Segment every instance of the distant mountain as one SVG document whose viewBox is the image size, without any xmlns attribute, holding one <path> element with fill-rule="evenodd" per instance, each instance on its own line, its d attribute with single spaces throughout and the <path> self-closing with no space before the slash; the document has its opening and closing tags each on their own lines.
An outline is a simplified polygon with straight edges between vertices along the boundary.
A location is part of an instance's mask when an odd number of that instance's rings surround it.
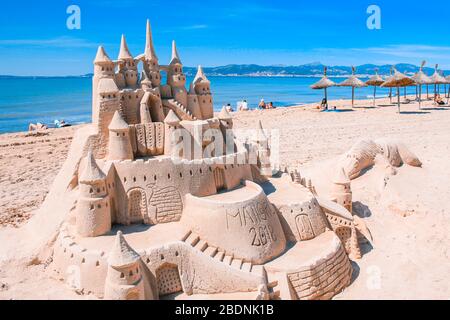
<svg viewBox="0 0 450 320">
<path fill-rule="evenodd" d="M 211 76 L 319 76 L 323 74 L 324 65 L 320 63 L 313 63 L 296 66 L 262 66 L 253 64 L 239 65 L 234 64 L 230 65 L 215 67 L 204 67 L 205 74 Z M 391 65 L 383 65 L 365 64 L 356 67 L 356 73 L 359 75 L 371 75 L 375 73 L 375 69 L 378 69 L 379 75 L 389 75 Z M 343 76 L 347 76 L 351 74 L 351 66 L 328 66 L 328 75 L 340 77 Z M 415 74 L 419 69 L 419 67 L 411 64 L 397 64 L 396 67 L 398 71 L 411 75 Z M 193 76 L 196 72 L 196 68 L 186 67 L 185 66 L 184 71 L 187 75 Z M 434 68 L 424 68 L 424 72 L 430 75 L 434 73 Z M 448 75 L 449 71 L 443 71 Z"/>
<path fill-rule="evenodd" d="M 295 66 L 278 65 L 264 66 L 253 64 L 232 64 L 223 66 L 211 67 L 204 67 L 203 69 L 207 76 L 245 76 L 256 77 L 260 76 L 287 77 L 305 77 L 322 76 L 324 65 L 319 62 Z M 377 68 L 380 75 L 389 75 L 391 65 L 383 65 L 365 64 L 356 67 L 356 73 L 362 76 L 373 75 Z M 328 75 L 332 77 L 344 77 L 351 74 L 351 66 L 328 66 Z M 411 76 L 418 71 L 420 67 L 410 64 L 403 64 L 396 64 L 397 70 Z M 192 67 L 184 67 L 183 70 L 189 76 L 195 76 L 198 68 Z M 33 76 L 21 77 L 4 75 L 0 75 L 0 79 L 9 78 L 56 78 L 54 77 L 39 77 Z M 425 67 L 424 72 L 429 75 L 434 74 L 434 69 Z M 77 77 L 92 77 L 91 73 Z M 450 75 L 450 71 L 443 71 L 446 75 Z M 77 76 L 66 76 L 62 78 L 71 78 Z"/>
</svg>

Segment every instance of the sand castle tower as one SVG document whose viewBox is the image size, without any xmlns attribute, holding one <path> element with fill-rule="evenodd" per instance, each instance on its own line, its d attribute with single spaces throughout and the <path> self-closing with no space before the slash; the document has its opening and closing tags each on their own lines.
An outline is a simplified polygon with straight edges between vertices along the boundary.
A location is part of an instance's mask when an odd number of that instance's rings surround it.
<svg viewBox="0 0 450 320">
<path fill-rule="evenodd" d="M 125 239 L 121 231 L 118 231 L 116 237 L 114 245 L 108 257 L 108 268 L 105 285 L 104 299 L 113 300 L 142 300 L 145 298 L 144 285 L 141 268 L 139 262 L 141 257 L 130 246 Z"/>
<path fill-rule="evenodd" d="M 151 82 L 154 88 L 159 87 L 161 80 L 160 69 L 157 56 L 154 48 L 150 23 L 147 19 L 146 32 L 146 41 L 144 55 L 144 59 L 143 68 L 148 78 Z"/>
<path fill-rule="evenodd" d="M 101 79 L 105 78 L 114 79 L 115 70 L 115 66 L 113 61 L 109 57 L 102 46 L 99 46 L 94 62 L 93 90 L 92 99 L 92 105 L 93 109 L 92 120 L 93 123 L 97 123 L 99 114 L 98 93 L 98 86 Z"/>
<path fill-rule="evenodd" d="M 259 121 L 258 128 L 253 138 L 253 143 L 256 148 L 257 163 L 257 167 L 258 167 L 261 175 L 268 177 L 272 177 L 272 170 L 270 160 L 270 150 L 267 136 L 264 132 L 261 121 Z"/>
<path fill-rule="evenodd" d="M 352 199 L 351 182 L 343 168 L 339 168 L 337 175 L 333 178 L 333 185 L 331 193 L 332 200 L 345 208 L 352 214 Z"/>
<path fill-rule="evenodd" d="M 172 91 L 172 95 L 175 100 L 179 102 L 184 106 L 187 106 L 187 92 L 185 88 L 186 81 L 186 77 L 182 70 L 182 64 L 178 54 L 175 41 L 172 41 L 172 55 L 170 63 L 168 67 L 167 84 L 171 87 Z"/>
<path fill-rule="evenodd" d="M 126 40 L 124 35 L 122 35 L 119 54 L 118 59 L 119 60 L 120 72 L 123 76 L 125 80 L 125 84 L 127 87 L 134 88 L 136 87 L 138 80 L 138 71 L 136 63 L 127 45 Z"/>
<path fill-rule="evenodd" d="M 118 111 L 116 111 L 110 124 L 109 125 L 109 137 L 108 156 L 108 160 L 125 160 L 129 159 L 132 160 L 134 159 L 129 130 L 128 124 L 125 122 Z"/>
<path fill-rule="evenodd" d="M 172 152 L 177 144 L 179 143 L 181 137 L 175 133 L 178 128 L 179 130 L 180 126 L 180 120 L 174 112 L 173 110 L 170 110 L 166 117 L 164 121 L 165 130 L 164 149 L 164 154 L 167 155 L 173 155 Z M 182 155 L 177 155 L 180 156 Z"/>
<path fill-rule="evenodd" d="M 109 201 L 109 197 L 106 190 L 106 176 L 98 166 L 92 152 L 88 151 L 85 169 L 79 177 L 79 196 L 76 209 L 76 225 L 78 234 L 85 237 L 93 237 L 104 234 L 110 231 L 111 227 L 111 213 Z"/>
<path fill-rule="evenodd" d="M 187 98 L 187 107 L 188 109 L 194 117 L 198 119 L 202 119 L 203 117 L 202 115 L 198 97 L 196 93 L 194 87 L 194 85 L 191 81 Z"/>
<path fill-rule="evenodd" d="M 198 97 L 200 107 L 202 115 L 202 119 L 211 119 L 214 115 L 212 97 L 210 87 L 210 81 L 206 77 L 201 66 L 199 66 L 195 77 L 193 81 L 195 91 Z"/>
</svg>

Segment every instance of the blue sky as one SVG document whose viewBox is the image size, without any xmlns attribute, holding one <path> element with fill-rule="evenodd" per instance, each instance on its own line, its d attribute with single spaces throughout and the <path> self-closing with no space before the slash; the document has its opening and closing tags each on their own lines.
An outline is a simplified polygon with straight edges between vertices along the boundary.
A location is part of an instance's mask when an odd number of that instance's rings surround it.
<svg viewBox="0 0 450 320">
<path fill-rule="evenodd" d="M 427 59 L 428 66 L 439 63 L 442 68 L 450 68 L 450 24 L 446 16 L 450 9 L 450 0 L 409 1 L 365 0 L 334 1 L 328 0 L 316 1 L 290 0 L 264 1 L 165 0 L 120 0 L 27 1 L 3 1 L 0 13 L 0 74 L 29 75 L 76 75 L 92 72 L 92 62 L 98 45 L 103 44 L 110 57 L 115 58 L 118 53 L 121 33 L 125 34 L 131 51 L 135 56 L 143 51 L 145 39 L 145 24 L 147 17 L 151 21 L 155 46 L 161 64 L 167 63 L 170 57 L 170 46 L 173 38 L 177 41 L 178 50 L 184 65 L 193 66 L 200 64 L 207 66 L 254 63 L 265 65 L 295 65 L 320 61 L 328 65 L 344 65 L 369 63 L 386 64 L 402 62 L 420 64 L 422 59 Z M 381 10 L 382 30 L 369 30 L 366 25 L 368 5 L 377 4 Z M 81 8 L 81 30 L 70 30 L 66 27 L 67 7 L 74 4 Z"/>
</svg>

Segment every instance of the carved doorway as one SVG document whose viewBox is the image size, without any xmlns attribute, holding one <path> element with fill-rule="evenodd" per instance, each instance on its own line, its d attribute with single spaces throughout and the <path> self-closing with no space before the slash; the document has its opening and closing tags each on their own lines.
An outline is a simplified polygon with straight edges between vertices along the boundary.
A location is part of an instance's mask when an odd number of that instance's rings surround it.
<svg viewBox="0 0 450 320">
<path fill-rule="evenodd" d="M 142 223 L 146 220 L 147 214 L 147 204 L 145 191 L 139 188 L 129 190 L 128 195 L 128 216 L 131 223 Z"/>
<path fill-rule="evenodd" d="M 307 214 L 301 214 L 296 216 L 295 221 L 298 235 L 299 235 L 300 240 L 307 240 L 311 239 L 315 237 L 313 229 L 309 218 Z"/>
</svg>

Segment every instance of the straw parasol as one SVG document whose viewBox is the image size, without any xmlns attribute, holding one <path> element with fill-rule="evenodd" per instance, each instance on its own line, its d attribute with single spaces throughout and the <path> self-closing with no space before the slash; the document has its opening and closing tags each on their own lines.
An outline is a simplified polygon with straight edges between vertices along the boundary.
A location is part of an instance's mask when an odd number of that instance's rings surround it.
<svg viewBox="0 0 450 320">
<path fill-rule="evenodd" d="M 324 95 L 326 103 L 326 108 L 328 109 L 327 89 L 327 88 L 335 86 L 336 84 L 327 77 L 327 67 L 324 67 L 324 76 L 319 81 L 312 85 L 311 86 L 312 89 L 324 89 Z"/>
<path fill-rule="evenodd" d="M 430 77 L 431 82 L 429 83 L 434 84 L 434 94 L 436 97 L 437 91 L 437 85 L 444 84 L 448 83 L 447 82 L 447 80 L 442 76 L 440 74 L 438 70 L 438 64 L 435 65 L 435 70 L 434 74 Z"/>
<path fill-rule="evenodd" d="M 366 82 L 367 85 L 375 87 L 374 88 L 373 103 L 373 104 L 375 108 L 376 100 L 376 88 L 381 85 L 384 81 L 382 77 L 378 75 L 378 69 L 375 69 L 375 75 L 374 75 L 367 81 Z"/>
<path fill-rule="evenodd" d="M 402 73 L 398 72 L 395 67 L 396 66 L 393 66 L 394 74 L 387 79 L 381 86 L 382 87 L 394 88 L 395 87 L 397 88 L 398 110 L 399 114 L 400 112 L 400 87 L 410 86 L 414 84 L 413 80 Z"/>
<path fill-rule="evenodd" d="M 355 88 L 367 87 L 366 86 L 368 85 L 362 81 L 355 76 L 355 71 L 356 71 L 355 67 L 352 66 L 352 74 L 349 78 L 342 82 L 338 84 L 338 86 L 343 87 L 352 87 L 352 109 L 354 106 L 354 94 Z"/>
<path fill-rule="evenodd" d="M 427 61 L 423 61 L 419 70 L 415 75 L 410 78 L 418 85 L 419 89 L 419 109 L 421 109 L 421 104 L 422 100 L 421 95 L 422 89 L 422 85 L 431 83 L 431 79 L 423 72 L 423 67 L 425 66 L 426 62 Z"/>
</svg>

